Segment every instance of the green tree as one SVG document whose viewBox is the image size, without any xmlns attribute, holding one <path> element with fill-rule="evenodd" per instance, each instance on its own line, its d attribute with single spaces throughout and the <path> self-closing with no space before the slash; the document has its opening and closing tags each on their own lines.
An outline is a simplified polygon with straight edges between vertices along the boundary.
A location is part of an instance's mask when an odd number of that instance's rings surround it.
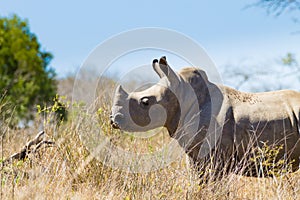
<svg viewBox="0 0 300 200">
<path fill-rule="evenodd" d="M 52 100 L 56 93 L 57 87 L 55 79 L 55 73 L 53 69 L 48 67 L 50 62 L 52 59 L 52 54 L 41 49 L 41 47 L 35 34 L 30 31 L 27 21 L 21 20 L 18 16 L 14 15 L 13 17 L 7 18 L 0 18 L 0 94 L 3 98 L 2 104 L 8 105 L 12 109 L 0 109 L 1 117 L 0 121 L 10 118 L 10 125 L 15 125 L 22 120 L 26 123 L 33 118 L 33 113 L 36 104 L 43 104 L 52 101 Z"/>
</svg>

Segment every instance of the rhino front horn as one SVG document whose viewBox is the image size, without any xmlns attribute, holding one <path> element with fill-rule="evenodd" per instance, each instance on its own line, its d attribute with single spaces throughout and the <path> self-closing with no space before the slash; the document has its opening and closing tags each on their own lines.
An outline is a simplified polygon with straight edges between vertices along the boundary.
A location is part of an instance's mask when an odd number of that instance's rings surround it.
<svg viewBox="0 0 300 200">
<path fill-rule="evenodd" d="M 123 96 L 128 96 L 128 94 L 123 88 L 121 85 L 119 85 L 116 90 L 117 94 L 119 94 Z"/>
</svg>

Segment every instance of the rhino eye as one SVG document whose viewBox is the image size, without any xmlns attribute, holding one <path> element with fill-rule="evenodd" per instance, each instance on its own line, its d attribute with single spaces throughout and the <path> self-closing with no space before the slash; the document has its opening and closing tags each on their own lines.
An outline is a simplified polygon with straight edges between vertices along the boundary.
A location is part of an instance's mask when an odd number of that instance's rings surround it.
<svg viewBox="0 0 300 200">
<path fill-rule="evenodd" d="M 149 99 L 147 97 L 143 97 L 140 102 L 142 102 L 140 103 L 144 106 L 148 106 L 149 104 Z"/>
</svg>

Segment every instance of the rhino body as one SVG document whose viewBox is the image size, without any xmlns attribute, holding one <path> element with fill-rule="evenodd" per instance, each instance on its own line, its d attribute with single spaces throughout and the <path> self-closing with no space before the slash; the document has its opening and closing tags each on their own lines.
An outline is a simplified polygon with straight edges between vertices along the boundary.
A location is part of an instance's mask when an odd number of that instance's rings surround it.
<svg viewBox="0 0 300 200">
<path fill-rule="evenodd" d="M 176 74 L 168 64 L 164 56 L 159 60 L 153 60 L 153 67 L 161 80 L 155 85 L 143 91 L 128 93 L 120 86 L 117 88 L 112 109 L 111 122 L 113 127 L 128 131 L 145 131 L 162 126 L 166 127 L 171 137 L 175 138 L 196 165 L 202 162 L 212 159 L 213 152 L 220 167 L 228 166 L 232 170 L 237 170 L 238 163 L 245 162 L 245 155 L 250 152 L 252 147 L 261 147 L 265 142 L 269 145 L 283 145 L 277 157 L 292 162 L 292 170 L 298 170 L 300 153 L 299 134 L 300 93 L 292 90 L 286 90 L 258 93 L 246 93 L 221 85 L 215 84 L 209 81 L 204 70 L 192 67 L 184 68 Z M 258 176 L 258 173 L 251 173 L 245 172 L 245 175 Z"/>
</svg>

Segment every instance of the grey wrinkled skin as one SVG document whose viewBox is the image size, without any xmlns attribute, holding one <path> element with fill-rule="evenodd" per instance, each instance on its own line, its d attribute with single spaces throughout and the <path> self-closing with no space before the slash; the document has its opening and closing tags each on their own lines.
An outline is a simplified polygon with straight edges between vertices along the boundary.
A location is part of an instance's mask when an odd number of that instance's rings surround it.
<svg viewBox="0 0 300 200">
<path fill-rule="evenodd" d="M 176 74 L 168 64 L 164 56 L 159 60 L 153 60 L 153 68 L 161 79 L 157 84 L 143 91 L 128 93 L 120 86 L 116 90 L 112 109 L 111 122 L 113 127 L 128 131 L 146 131 L 162 126 L 166 127 L 171 137 L 175 138 L 189 156 L 195 165 L 212 159 L 212 155 L 215 155 L 214 162 L 219 162 L 218 166 L 223 169 L 226 165 L 227 169 L 235 172 L 240 167 L 239 162 L 245 164 L 245 155 L 250 152 L 249 147 L 262 147 L 264 141 L 269 145 L 284 145 L 278 155 L 278 159 L 294 160 L 292 167 L 293 172 L 298 169 L 300 152 L 299 133 L 300 92 L 286 90 L 258 93 L 246 93 L 221 85 L 215 84 L 209 81 L 206 74 L 203 70 L 192 67 L 184 68 Z M 259 172 L 252 172 L 248 170 L 243 173 L 244 175 L 259 176 Z"/>
</svg>

